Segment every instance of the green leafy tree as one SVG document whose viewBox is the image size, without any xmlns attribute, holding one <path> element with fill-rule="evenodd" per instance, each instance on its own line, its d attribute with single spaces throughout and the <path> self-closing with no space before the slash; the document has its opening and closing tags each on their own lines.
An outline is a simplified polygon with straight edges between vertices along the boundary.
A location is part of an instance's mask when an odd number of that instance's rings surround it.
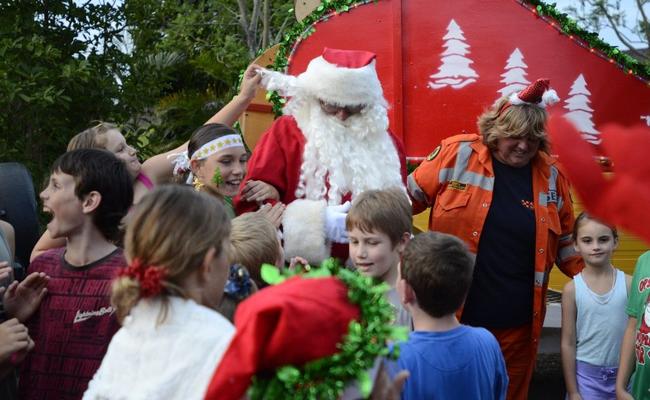
<svg viewBox="0 0 650 400">
<path fill-rule="evenodd" d="M 284 27 L 294 16 L 288 12 L 292 5 L 286 1 L 260 0 L 246 1 L 240 0 L 164 2 L 149 0 L 125 0 L 125 11 L 127 27 L 132 43 L 131 61 L 128 75 L 124 80 L 124 92 L 123 101 L 132 116 L 123 127 L 128 136 L 137 140 L 143 152 L 158 152 L 186 140 L 193 131 L 230 100 L 235 93 L 240 73 L 257 54 L 269 45 L 279 40 Z"/>
<path fill-rule="evenodd" d="M 23 162 L 30 168 L 38 183 L 55 157 L 65 150 L 66 143 L 73 134 L 88 126 L 92 120 L 106 118 L 119 114 L 118 99 L 119 87 L 115 78 L 120 71 L 125 56 L 117 47 L 122 33 L 120 9 L 106 3 L 78 5 L 71 1 L 19 1 L 0 3 L 0 111 L 0 159 Z"/>
</svg>

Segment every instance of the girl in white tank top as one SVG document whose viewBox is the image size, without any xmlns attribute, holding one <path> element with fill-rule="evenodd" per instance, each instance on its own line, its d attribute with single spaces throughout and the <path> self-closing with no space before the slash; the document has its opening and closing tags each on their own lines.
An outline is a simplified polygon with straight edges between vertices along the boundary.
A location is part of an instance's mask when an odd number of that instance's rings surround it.
<svg viewBox="0 0 650 400">
<path fill-rule="evenodd" d="M 611 265 L 611 256 L 618 244 L 618 236 L 615 228 L 604 224 L 585 213 L 581 213 L 576 220 L 573 233 L 574 248 L 582 256 L 585 266 L 582 272 L 574 277 L 573 281 L 565 285 L 562 297 L 562 325 L 561 348 L 564 377 L 567 390 L 567 399 L 573 400 L 584 399 L 616 399 L 615 381 L 619 362 L 621 344 L 626 324 L 627 317 L 625 310 L 631 278 Z"/>
</svg>

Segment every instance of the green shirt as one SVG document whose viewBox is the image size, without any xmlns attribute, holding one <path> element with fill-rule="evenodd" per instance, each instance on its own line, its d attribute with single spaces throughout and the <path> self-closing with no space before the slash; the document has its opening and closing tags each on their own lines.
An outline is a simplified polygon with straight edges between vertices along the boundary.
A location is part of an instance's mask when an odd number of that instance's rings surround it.
<svg viewBox="0 0 650 400">
<path fill-rule="evenodd" d="M 630 293 L 626 311 L 629 316 L 637 319 L 635 346 L 636 365 L 632 380 L 632 395 L 637 400 L 650 400 L 650 303 L 648 302 L 650 290 L 650 250 L 639 257 L 635 269 L 630 289 Z"/>
</svg>

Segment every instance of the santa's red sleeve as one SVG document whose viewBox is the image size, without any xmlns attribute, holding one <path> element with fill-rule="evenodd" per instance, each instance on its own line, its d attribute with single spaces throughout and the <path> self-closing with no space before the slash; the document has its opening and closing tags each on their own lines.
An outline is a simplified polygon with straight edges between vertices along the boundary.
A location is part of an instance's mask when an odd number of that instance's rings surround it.
<svg viewBox="0 0 650 400">
<path fill-rule="evenodd" d="M 242 186 L 249 180 L 258 180 L 263 181 L 275 187 L 279 193 L 281 202 L 287 204 L 295 199 L 295 188 L 298 181 L 304 143 L 304 139 L 294 119 L 288 116 L 284 116 L 277 119 L 267 131 L 262 136 L 254 149 L 247 166 L 248 170 Z M 240 192 L 234 199 L 235 210 L 238 215 L 243 213 L 257 210 L 260 205 L 256 202 L 249 202 L 243 199 Z"/>
</svg>

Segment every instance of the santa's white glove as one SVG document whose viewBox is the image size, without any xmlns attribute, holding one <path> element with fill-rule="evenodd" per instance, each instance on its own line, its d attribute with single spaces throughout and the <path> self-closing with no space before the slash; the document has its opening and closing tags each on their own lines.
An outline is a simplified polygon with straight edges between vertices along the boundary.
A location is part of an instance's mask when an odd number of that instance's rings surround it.
<svg viewBox="0 0 650 400">
<path fill-rule="evenodd" d="M 349 201 L 341 205 L 335 206 L 327 206 L 325 209 L 325 230 L 328 241 L 339 243 L 348 243 L 348 236 L 346 228 L 346 220 L 347 212 L 351 205 Z"/>
</svg>

